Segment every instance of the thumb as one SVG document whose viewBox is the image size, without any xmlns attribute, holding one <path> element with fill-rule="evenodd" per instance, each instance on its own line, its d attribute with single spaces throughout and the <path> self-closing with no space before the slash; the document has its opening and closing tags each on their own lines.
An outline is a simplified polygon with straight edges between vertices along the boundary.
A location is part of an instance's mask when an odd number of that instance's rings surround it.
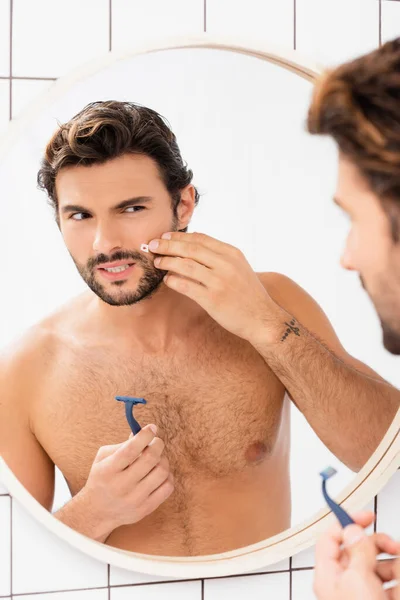
<svg viewBox="0 0 400 600">
<path fill-rule="evenodd" d="M 348 557 L 348 568 L 352 568 L 364 571 L 370 571 L 375 569 L 376 564 L 377 550 L 374 541 L 365 532 L 363 528 L 358 525 L 352 524 L 344 528 L 343 535 L 344 549 L 346 550 Z"/>
</svg>

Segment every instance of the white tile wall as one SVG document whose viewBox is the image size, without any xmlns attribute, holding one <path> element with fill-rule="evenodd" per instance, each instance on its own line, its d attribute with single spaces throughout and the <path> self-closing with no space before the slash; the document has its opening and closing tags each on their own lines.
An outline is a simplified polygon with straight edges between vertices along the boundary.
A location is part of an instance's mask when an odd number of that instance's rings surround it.
<svg viewBox="0 0 400 600">
<path fill-rule="evenodd" d="M 294 0 L 265 0 L 261 2 L 257 0 L 248 0 L 244 2 L 232 2 L 232 0 L 208 0 L 207 5 L 207 33 L 230 35 L 236 34 L 242 36 L 261 38 L 272 45 L 279 45 L 289 49 L 293 49 L 294 41 Z"/>
<path fill-rule="evenodd" d="M 251 575 L 240 577 L 236 577 L 205 580 L 204 584 L 205 600 L 219 600 L 225 595 L 231 600 L 241 600 L 245 597 L 255 600 L 287 600 L 289 596 L 290 586 L 290 577 L 289 573 L 276 573 L 268 575 Z"/>
<path fill-rule="evenodd" d="M 394 38 L 400 36 L 400 3 L 395 1 L 390 1 L 384 0 L 382 3 L 382 14 L 381 18 L 382 22 L 382 43 Z"/>
<path fill-rule="evenodd" d="M 26 512 L 21 508 L 18 502 L 13 501 L 13 516 L 12 520 L 13 534 L 13 551 L 12 555 L 13 565 L 13 594 L 21 594 L 31 592 L 40 592 L 76 589 L 107 586 L 107 566 L 82 553 L 76 551 L 67 544 L 59 541 L 56 537 L 41 526 Z"/>
<path fill-rule="evenodd" d="M 9 496 L 0 497 L 0 596 L 8 596 L 11 592 L 11 554 L 10 531 L 10 526 L 11 520 L 10 516 L 11 506 L 11 501 Z"/>
<path fill-rule="evenodd" d="M 18 117 L 25 108 L 29 107 L 30 103 L 37 99 L 37 97 L 54 83 L 48 80 L 17 80 L 13 79 L 12 102 L 12 117 L 14 118 Z"/>
<path fill-rule="evenodd" d="M 9 76 L 10 48 L 10 0 L 0 0 L 0 76 Z"/>
<path fill-rule="evenodd" d="M 400 540 L 400 470 L 398 470 L 386 486 L 380 493 L 377 500 L 378 506 L 377 531 L 387 532 L 396 539 Z"/>
<path fill-rule="evenodd" d="M 8 80 L 0 80 L 0 135 L 3 133 L 9 122 L 9 104 L 10 88 L 10 84 Z"/>
<path fill-rule="evenodd" d="M 292 48 L 295 38 L 298 50 L 317 60 L 335 63 L 376 47 L 379 39 L 379 0 L 296 0 L 296 32 L 294 32 L 294 0 L 13 0 L 13 76 L 32 77 L 39 81 L 13 80 L 13 117 L 18 116 L 23 108 L 52 83 L 39 78 L 57 77 L 109 48 L 110 38 L 114 49 L 128 46 L 145 39 L 163 35 L 200 34 L 206 23 L 208 33 L 235 34 L 257 38 L 261 36 L 270 43 Z M 16 502 L 5 495 L 0 497 L 0 596 L 5 599 L 11 594 L 10 503 L 13 507 L 13 552 L 12 589 L 14 598 L 21 594 L 34 593 L 37 600 L 106 600 L 109 591 L 107 567 L 78 552 L 39 526 Z M 129 572 L 110 567 L 110 600 L 218 600 L 225 595 L 233 600 L 247 596 L 253 600 L 290 600 L 290 579 L 293 600 L 309 600 L 313 598 L 312 588 L 314 549 L 293 557 L 291 574 L 288 559 L 254 574 L 201 581 L 170 582 L 166 579 Z M 378 530 L 388 532 L 400 539 L 400 470 L 378 496 Z M 9 14 L 10 0 L 0 0 L 0 77 L 9 75 Z M 400 2 L 382 1 L 382 40 L 400 35 Z M 9 118 L 9 82 L 0 79 L 0 135 Z M 0 495 L 8 493 L 0 483 Z M 112 15 L 110 30 L 110 6 Z"/>
<path fill-rule="evenodd" d="M 204 0 L 112 0 L 112 49 L 117 49 L 132 46 L 149 38 L 199 34 L 204 31 Z"/>
<path fill-rule="evenodd" d="M 35 594 L 34 600 L 108 600 L 108 589 L 92 589 L 90 590 L 82 590 L 70 592 L 47 593 L 45 594 Z M 26 596 L 13 595 L 13 599 L 25 600 Z"/>
<path fill-rule="evenodd" d="M 181 583 L 174 583 L 152 584 L 147 586 L 129 587 L 111 588 L 110 600 L 158 600 L 161 598 L 164 600 L 201 600 L 202 593 L 201 588 L 202 584 L 199 580 Z"/>
<path fill-rule="evenodd" d="M 303 54 L 305 53 L 314 57 L 319 62 L 331 64 L 336 64 L 362 53 L 371 50 L 379 44 L 379 0 L 297 0 L 297 49 Z"/>
<path fill-rule="evenodd" d="M 312 588 L 313 584 L 313 570 L 305 570 L 303 571 L 294 571 L 292 574 L 292 596 L 291 600 L 312 600 L 316 597 L 313 592 Z"/>
<path fill-rule="evenodd" d="M 13 5 L 14 9 L 13 14 L 14 21 L 13 38 L 13 76 L 50 77 L 58 77 L 75 67 L 102 53 L 107 53 L 109 46 L 108 38 L 109 20 L 108 0 L 14 0 Z"/>
<path fill-rule="evenodd" d="M 127 570 L 112 566 L 110 568 L 110 586 L 120 585 L 135 584 L 140 584 L 148 582 L 161 582 L 173 580 L 166 577 L 147 575 L 149 574 L 131 572 Z"/>
</svg>

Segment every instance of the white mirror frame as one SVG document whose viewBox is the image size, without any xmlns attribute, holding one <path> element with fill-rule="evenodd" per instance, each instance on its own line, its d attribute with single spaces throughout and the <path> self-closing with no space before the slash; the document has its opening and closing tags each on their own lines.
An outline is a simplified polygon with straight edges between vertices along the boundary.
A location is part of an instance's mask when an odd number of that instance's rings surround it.
<svg viewBox="0 0 400 600">
<path fill-rule="evenodd" d="M 55 518 L 30 495 L 0 456 L 0 478 L 13 498 L 21 504 L 31 515 L 51 532 L 72 546 L 98 560 L 123 569 L 154 575 L 184 579 L 192 579 L 225 576 L 257 570 L 291 556 L 313 545 L 321 532 L 326 529 L 334 517 L 328 510 L 322 510 L 301 524 L 256 544 L 225 553 L 196 557 L 178 557 L 147 555 L 120 550 L 92 540 L 65 525 Z M 239 53 L 275 64 L 311 82 L 317 78 L 323 69 L 305 58 L 300 58 L 297 52 L 288 52 L 259 41 L 203 34 L 199 36 L 158 40 L 118 52 L 111 52 L 75 70 L 58 80 L 47 90 L 18 118 L 10 122 L 8 129 L 0 141 L 0 161 L 40 112 L 59 98 L 76 83 L 119 61 L 138 55 L 157 51 L 190 48 L 206 48 Z M 387 433 L 369 460 L 337 498 L 347 510 L 352 511 L 362 508 L 381 490 L 400 465 L 400 408 Z"/>
</svg>

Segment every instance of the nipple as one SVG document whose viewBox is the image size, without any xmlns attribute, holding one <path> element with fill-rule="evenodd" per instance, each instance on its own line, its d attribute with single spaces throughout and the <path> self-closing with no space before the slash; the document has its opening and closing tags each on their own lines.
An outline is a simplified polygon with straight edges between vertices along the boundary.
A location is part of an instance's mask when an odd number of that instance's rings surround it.
<svg viewBox="0 0 400 600">
<path fill-rule="evenodd" d="M 260 462 L 264 459 L 267 454 L 267 448 L 264 442 L 258 441 L 249 446 L 246 451 L 245 456 L 247 462 L 252 463 L 256 463 Z"/>
</svg>

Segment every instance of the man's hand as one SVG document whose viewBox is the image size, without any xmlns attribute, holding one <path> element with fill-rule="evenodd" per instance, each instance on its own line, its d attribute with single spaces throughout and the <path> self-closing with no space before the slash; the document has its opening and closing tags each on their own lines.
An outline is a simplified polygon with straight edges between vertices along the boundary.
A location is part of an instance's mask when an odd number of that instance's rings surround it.
<svg viewBox="0 0 400 600">
<path fill-rule="evenodd" d="M 343 530 L 338 523 L 334 525 L 321 537 L 316 546 L 316 562 L 314 582 L 314 592 L 319 600 L 400 600 L 400 590 L 398 586 L 385 591 L 382 586 L 384 582 L 388 582 L 400 577 L 400 559 L 377 561 L 377 555 L 383 552 L 394 556 L 400 553 L 400 543 L 392 540 L 388 535 L 380 533 L 369 536 L 364 532 L 363 528 L 369 526 L 374 520 L 374 514 L 370 512 L 361 512 L 352 516 L 358 525 L 350 525 Z"/>
<path fill-rule="evenodd" d="M 79 494 L 84 503 L 86 499 L 92 515 L 102 524 L 101 536 L 107 535 L 119 526 L 131 524 L 139 521 L 154 511 L 170 496 L 174 489 L 172 476 L 167 458 L 163 456 L 164 442 L 159 438 L 155 437 L 156 427 L 152 425 L 147 425 L 136 436 L 132 436 L 125 442 L 120 444 L 101 447 L 98 452 L 94 461 L 86 484 Z"/>
<path fill-rule="evenodd" d="M 204 234 L 175 232 L 164 234 L 161 239 L 152 240 L 149 245 L 151 252 L 162 255 L 155 259 L 154 266 L 169 272 L 164 279 L 165 284 L 172 289 L 194 300 L 216 321 L 227 330 L 236 335 L 250 341 L 261 326 L 265 325 L 270 307 L 275 305 L 257 276 L 240 250 L 235 247 L 217 240 Z"/>
</svg>

